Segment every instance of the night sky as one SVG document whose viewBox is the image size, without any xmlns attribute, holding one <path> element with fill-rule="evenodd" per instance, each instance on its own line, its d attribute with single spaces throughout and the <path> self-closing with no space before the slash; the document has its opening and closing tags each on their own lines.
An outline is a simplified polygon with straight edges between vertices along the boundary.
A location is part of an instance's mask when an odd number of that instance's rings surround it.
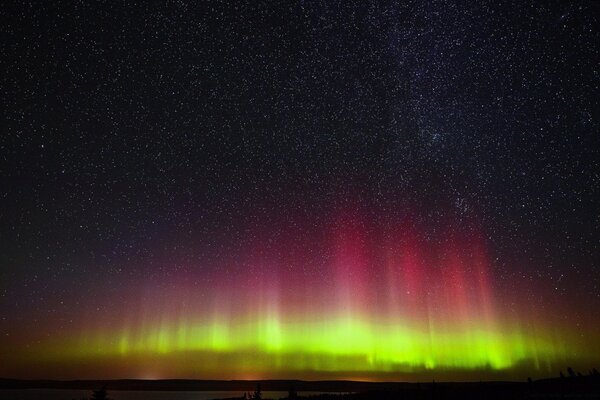
<svg viewBox="0 0 600 400">
<path fill-rule="evenodd" d="M 600 365 L 600 36 L 600 6 L 593 1 L 363 2 L 331 1 L 169 2 L 162 3 L 6 2 L 0 10 L 3 32 L 1 45 L 2 131 L 0 140 L 0 358 L 0 376 L 26 378 L 202 378 L 484 379 L 556 376 L 569 365 L 584 372 Z"/>
</svg>

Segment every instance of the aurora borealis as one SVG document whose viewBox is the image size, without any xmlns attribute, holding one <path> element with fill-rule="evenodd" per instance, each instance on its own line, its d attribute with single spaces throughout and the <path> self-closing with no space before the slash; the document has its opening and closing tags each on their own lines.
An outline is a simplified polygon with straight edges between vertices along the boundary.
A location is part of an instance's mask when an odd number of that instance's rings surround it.
<svg viewBox="0 0 600 400">
<path fill-rule="evenodd" d="M 365 379 L 389 376 L 423 377 L 435 372 L 440 376 L 469 376 L 465 372 L 487 370 L 477 376 L 504 377 L 513 369 L 529 369 L 541 374 L 550 373 L 566 362 L 587 360 L 584 351 L 597 345 L 578 335 L 528 304 L 524 306 L 517 288 L 502 295 L 497 292 L 485 239 L 476 227 L 466 224 L 461 231 L 453 230 L 451 223 L 435 238 L 426 235 L 410 220 L 386 222 L 389 228 L 384 228 L 357 212 L 343 211 L 330 216 L 330 226 L 313 228 L 309 233 L 298 227 L 278 233 L 279 241 L 259 236 L 247 242 L 242 254 L 224 262 L 201 288 L 193 280 L 195 267 L 184 268 L 165 282 L 148 282 L 130 287 L 129 308 L 111 311 L 98 321 L 83 318 L 80 325 L 65 335 L 42 341 L 33 348 L 40 364 L 54 364 L 69 372 L 73 365 L 98 363 L 97 375 L 105 363 L 125 375 L 138 377 L 185 376 L 190 373 L 209 378 L 252 378 L 293 374 L 300 376 L 351 377 Z M 320 264 L 318 274 L 304 268 Z M 97 317 L 99 313 L 88 310 L 83 314 Z M 223 365 L 227 366 L 227 376 L 222 373 Z M 301 237 L 312 239 L 303 241 L 293 240 Z"/>
<path fill-rule="evenodd" d="M 600 216 L 598 66 L 598 7 L 590 2 L 452 4 L 414 1 L 373 4 L 322 2 L 139 5 L 81 4 L 9 5 L 1 12 L 10 40 L 3 46 L 7 116 L 1 139 L 0 256 L 0 377 L 36 379 L 118 379 L 122 378 L 440 380 L 518 379 L 554 376 L 569 366 L 585 372 L 600 365 L 600 275 L 599 271 Z"/>
</svg>

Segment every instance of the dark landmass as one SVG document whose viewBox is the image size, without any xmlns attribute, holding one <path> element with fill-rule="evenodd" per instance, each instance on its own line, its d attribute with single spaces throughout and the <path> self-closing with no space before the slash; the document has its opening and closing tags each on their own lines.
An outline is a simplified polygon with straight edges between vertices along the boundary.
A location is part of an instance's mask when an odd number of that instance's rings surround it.
<svg viewBox="0 0 600 400">
<path fill-rule="evenodd" d="M 132 379 L 118 380 L 75 380 L 69 381 L 0 379 L 0 389 L 70 389 L 91 390 L 104 387 L 109 391 L 130 390 L 165 391 L 236 391 L 252 393 L 259 383 L 263 391 L 281 391 L 298 393 L 297 399 L 326 400 L 411 399 L 499 399 L 600 398 L 600 377 L 596 375 L 543 379 L 534 381 L 516 382 L 491 381 L 485 382 L 432 382 L 412 383 L 344 381 L 340 380 L 328 381 L 272 380 L 253 381 L 241 380 L 224 381 L 220 380 L 136 380 Z M 301 392 L 329 392 L 331 393 L 304 397 Z"/>
</svg>

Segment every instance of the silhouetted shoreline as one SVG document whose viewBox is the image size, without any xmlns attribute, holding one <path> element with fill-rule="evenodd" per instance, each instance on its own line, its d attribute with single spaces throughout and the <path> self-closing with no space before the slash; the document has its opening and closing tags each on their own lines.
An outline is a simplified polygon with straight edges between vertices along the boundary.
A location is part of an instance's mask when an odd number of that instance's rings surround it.
<svg viewBox="0 0 600 400">
<path fill-rule="evenodd" d="M 235 391 L 252 393 L 258 384 L 265 392 L 274 391 L 287 392 L 292 388 L 297 398 L 309 398 L 313 400 L 336 400 L 347 399 L 356 400 L 379 399 L 435 399 L 439 398 L 462 399 L 539 398 L 600 398 L 600 375 L 585 375 L 533 380 L 521 382 L 499 381 L 475 382 L 424 382 L 416 383 L 394 382 L 368 382 L 339 380 L 325 381 L 281 380 L 187 380 L 183 379 L 149 380 L 126 379 L 120 380 L 34 380 L 0 379 L 0 389 L 68 389 L 91 390 L 103 387 L 110 391 Z M 302 396 L 302 392 L 326 392 L 318 395 Z"/>
</svg>

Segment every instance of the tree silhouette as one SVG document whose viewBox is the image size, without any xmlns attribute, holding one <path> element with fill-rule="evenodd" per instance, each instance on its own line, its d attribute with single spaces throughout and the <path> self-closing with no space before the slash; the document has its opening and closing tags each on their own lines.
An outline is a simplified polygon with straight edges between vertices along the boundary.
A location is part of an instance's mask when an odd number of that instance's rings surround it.
<svg viewBox="0 0 600 400">
<path fill-rule="evenodd" d="M 288 391 L 288 399 L 297 399 L 297 393 L 294 386 L 292 385 L 291 385 Z"/>
<path fill-rule="evenodd" d="M 258 383 L 257 384 L 257 388 L 252 398 L 255 400 L 261 400 L 262 397 L 261 392 L 261 386 L 260 382 Z"/>
<path fill-rule="evenodd" d="M 106 387 L 102 387 L 102 388 L 98 390 L 94 390 L 92 396 L 92 400 L 110 400 L 107 395 L 107 392 Z"/>
</svg>

